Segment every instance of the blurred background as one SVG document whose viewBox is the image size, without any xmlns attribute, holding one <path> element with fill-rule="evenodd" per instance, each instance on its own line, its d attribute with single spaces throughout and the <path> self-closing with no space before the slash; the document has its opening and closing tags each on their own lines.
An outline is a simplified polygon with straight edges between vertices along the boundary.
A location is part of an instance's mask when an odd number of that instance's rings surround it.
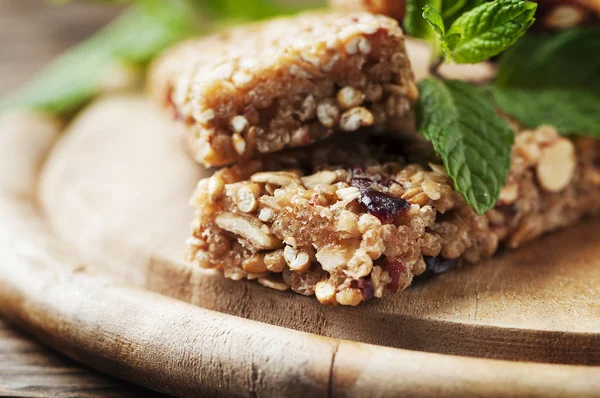
<svg viewBox="0 0 600 398">
<path fill-rule="evenodd" d="M 175 43 L 232 24 L 295 12 L 305 8 L 325 5 L 327 0 L 32 0 L 0 0 L 0 109 L 13 108 L 27 108 L 59 115 L 71 115 L 96 95 L 116 80 L 116 88 L 124 81 L 114 77 L 125 73 L 131 83 L 143 75 L 144 68 L 158 54 Z M 64 54 L 51 63 L 60 54 Z"/>
<path fill-rule="evenodd" d="M 115 17 L 122 10 L 122 6 L 102 4 L 89 4 L 73 3 L 62 6 L 52 5 L 43 0 L 0 0 L 0 97 L 13 91 L 29 80 L 47 63 L 54 57 L 72 45 L 89 36 L 99 28 Z"/>
</svg>

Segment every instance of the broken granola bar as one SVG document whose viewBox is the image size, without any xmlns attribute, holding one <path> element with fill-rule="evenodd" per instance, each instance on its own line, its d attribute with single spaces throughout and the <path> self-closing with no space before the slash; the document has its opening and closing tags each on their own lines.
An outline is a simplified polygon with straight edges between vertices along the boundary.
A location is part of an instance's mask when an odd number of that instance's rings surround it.
<svg viewBox="0 0 600 398">
<path fill-rule="evenodd" d="M 324 158 L 308 152 L 299 164 L 288 158 L 288 170 L 276 171 L 257 160 L 246 165 L 223 169 L 199 183 L 193 199 L 197 211 L 189 241 L 188 260 L 197 267 L 222 269 L 226 277 L 233 279 L 257 279 L 262 285 L 281 290 L 290 289 L 304 295 L 314 295 L 323 304 L 355 305 L 388 292 L 401 291 L 410 285 L 414 276 L 427 272 L 434 274 L 450 269 L 458 262 L 477 262 L 493 255 L 501 243 L 511 249 L 546 232 L 574 223 L 582 217 L 600 211 L 600 170 L 598 163 L 600 143 L 584 138 L 573 140 L 559 136 L 554 128 L 543 126 L 535 130 L 524 130 L 517 133 L 512 155 L 511 171 L 496 207 L 483 215 L 478 215 L 453 188 L 451 180 L 440 165 L 405 164 L 401 161 L 378 162 L 365 150 L 344 156 L 342 149 L 330 149 L 339 153 L 335 156 L 325 156 L 330 165 L 315 166 Z M 309 173 L 302 172 L 308 167 L 313 167 Z M 330 150 L 328 146 L 315 152 Z"/>
<path fill-rule="evenodd" d="M 409 131 L 414 129 L 411 105 L 418 95 L 409 60 L 406 55 L 402 31 L 394 19 L 362 12 L 347 13 L 306 13 L 292 18 L 282 18 L 229 30 L 223 33 L 184 43 L 170 50 L 154 65 L 150 80 L 154 97 L 164 106 L 170 107 L 176 117 L 187 125 L 190 148 L 195 159 L 206 166 L 219 166 L 292 147 L 305 146 L 337 132 L 349 134 L 367 126 L 372 131 Z"/>
</svg>

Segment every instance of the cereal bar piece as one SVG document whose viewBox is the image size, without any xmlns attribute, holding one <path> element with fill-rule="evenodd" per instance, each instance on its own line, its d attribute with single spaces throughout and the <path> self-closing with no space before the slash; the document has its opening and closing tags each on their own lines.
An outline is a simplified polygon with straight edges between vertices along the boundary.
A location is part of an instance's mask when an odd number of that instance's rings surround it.
<svg viewBox="0 0 600 398">
<path fill-rule="evenodd" d="M 511 170 L 496 207 L 483 215 L 478 215 L 453 188 L 451 181 L 441 166 L 433 164 L 426 166 L 394 162 L 365 165 L 318 167 L 306 175 L 296 166 L 284 171 L 268 171 L 257 161 L 246 167 L 227 168 L 200 182 L 193 198 L 197 211 L 192 227 L 193 235 L 189 240 L 189 262 L 200 267 L 222 269 L 226 277 L 234 279 L 257 279 L 262 285 L 281 290 L 290 289 L 303 295 L 314 295 L 323 304 L 356 305 L 363 301 L 382 296 L 385 291 L 398 292 L 409 286 L 415 275 L 444 271 L 462 261 L 473 263 L 492 256 L 501 243 L 512 249 L 546 232 L 575 223 L 583 216 L 600 212 L 600 172 L 596 160 L 600 152 L 599 141 L 584 139 L 572 140 L 559 136 L 554 128 L 544 126 L 534 130 L 519 131 L 513 151 Z M 345 160 L 363 162 L 363 157 L 350 156 Z"/>
<path fill-rule="evenodd" d="M 386 15 L 399 21 L 403 21 L 406 11 L 406 0 L 330 0 L 331 5 L 336 8 L 350 10 L 364 10 L 373 13 Z"/>
<path fill-rule="evenodd" d="M 184 43 L 170 50 L 154 65 L 150 80 L 154 97 L 163 105 L 171 108 L 177 118 L 187 124 L 190 147 L 195 159 L 206 166 L 224 165 L 288 147 L 304 146 L 337 132 L 351 134 L 366 126 L 373 130 L 412 131 L 414 126 L 411 104 L 418 96 L 409 60 L 406 55 L 403 34 L 395 20 L 358 11 L 354 13 L 310 13 L 291 18 L 282 18 L 230 30 L 220 34 Z"/>
</svg>

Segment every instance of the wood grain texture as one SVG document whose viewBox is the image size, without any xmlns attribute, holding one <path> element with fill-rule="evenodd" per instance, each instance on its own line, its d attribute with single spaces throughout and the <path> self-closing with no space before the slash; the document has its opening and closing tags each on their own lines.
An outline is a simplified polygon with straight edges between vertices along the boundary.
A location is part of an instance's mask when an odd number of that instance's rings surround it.
<svg viewBox="0 0 600 398">
<path fill-rule="evenodd" d="M 7 325 L 5 321 L 0 318 L 0 396 L 39 397 L 99 397 L 118 398 L 133 397 L 160 396 L 158 394 L 103 376 L 63 356 L 42 347 L 31 339 L 19 333 Z"/>
<path fill-rule="evenodd" d="M 397 396 L 399 392 L 407 396 L 598 396 L 600 389 L 600 367 L 589 367 L 505 362 L 400 350 L 311 335 L 213 312 L 127 286 L 106 276 L 106 272 L 201 305 L 248 317 L 332 336 L 427 350 L 498 357 L 501 348 L 507 349 L 506 357 L 570 363 L 596 363 L 598 345 L 595 318 L 597 279 L 586 280 L 596 244 L 589 233 L 598 227 L 593 223 L 567 239 L 576 250 L 561 252 L 561 256 L 574 256 L 582 274 L 575 274 L 549 253 L 540 260 L 532 254 L 506 266 L 508 259 L 499 259 L 501 272 L 491 278 L 485 267 L 456 272 L 410 291 L 405 301 L 376 304 L 367 312 L 321 307 L 308 298 L 274 292 L 252 284 L 230 282 L 212 274 L 188 269 L 177 262 L 178 243 L 176 232 L 159 243 L 146 223 L 153 211 L 162 211 L 171 231 L 183 231 L 187 226 L 179 225 L 189 208 L 160 206 L 161 192 L 140 191 L 136 181 L 152 182 L 152 176 L 137 180 L 135 167 L 106 179 L 102 173 L 90 174 L 88 184 L 108 182 L 140 194 L 114 198 L 112 188 L 95 192 L 82 202 L 69 202 L 70 212 L 52 213 L 54 223 L 71 218 L 71 227 L 61 231 L 61 236 L 78 233 L 79 239 L 69 239 L 75 246 L 56 236 L 40 208 L 36 192 L 38 171 L 60 127 L 48 119 L 31 115 L 0 121 L 0 314 L 48 345 L 104 372 L 155 389 L 182 396 L 214 395 L 235 396 Z M 15 351 L 31 353 L 32 343 L 0 330 L 0 359 L 0 395 L 45 396 L 52 394 L 67 396 L 150 396 L 147 392 L 128 387 L 119 388 L 111 379 L 94 376 L 60 357 L 17 355 L 22 364 L 5 366 L 3 359 L 13 360 Z M 143 155 L 156 161 L 155 169 L 175 161 L 191 180 L 199 171 L 153 147 Z M 82 157 L 71 159 L 82 175 L 109 159 L 123 159 L 124 154 L 95 152 L 81 165 Z M 156 113 L 140 98 L 129 98 L 117 107 L 127 106 L 134 121 L 145 113 L 156 122 Z M 539 294 L 540 285 L 583 292 L 591 296 L 559 298 L 548 289 Z M 172 186 L 160 180 L 166 190 L 177 187 L 166 201 L 179 200 L 188 182 L 174 179 Z M 76 193 L 82 185 L 79 178 L 61 180 L 58 172 L 54 178 L 66 192 Z M 521 335 L 523 322 L 539 308 L 541 312 L 531 336 Z M 111 121 L 124 121 L 112 111 L 101 115 L 109 131 Z M 542 267 L 545 260 L 553 272 L 533 276 L 530 267 Z M 84 138 L 60 156 L 71 156 L 86 143 Z M 125 217 L 142 200 L 146 200 L 143 213 Z M 515 293 L 528 295 L 521 308 L 515 304 Z M 93 257 L 80 243 L 85 240 L 97 251 Z M 492 318 L 491 335 L 479 327 Z M 574 313 L 554 317 L 559 307 Z M 109 222 L 93 224 L 90 215 Z M 443 347 L 431 345 L 439 335 Z M 464 282 L 475 275 L 474 286 Z M 59 202 L 47 207 L 59 211 Z M 541 245 L 559 245 L 550 239 Z M 575 340 L 565 340 L 565 334 L 573 334 Z M 151 260 L 155 254 L 168 260 Z M 104 131 L 97 128 L 88 138 Z M 97 255 L 112 248 L 110 255 Z"/>
</svg>

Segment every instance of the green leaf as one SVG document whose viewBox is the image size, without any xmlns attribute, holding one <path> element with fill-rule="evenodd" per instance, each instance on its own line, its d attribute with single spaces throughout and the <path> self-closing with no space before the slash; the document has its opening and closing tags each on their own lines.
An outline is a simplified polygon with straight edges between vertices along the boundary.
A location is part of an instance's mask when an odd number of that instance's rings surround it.
<svg viewBox="0 0 600 398">
<path fill-rule="evenodd" d="M 555 35 L 527 35 L 520 40 L 503 55 L 499 63 L 496 85 L 500 87 L 521 87 L 540 88 L 544 87 L 565 88 L 579 88 L 600 93 L 600 27 L 587 28 L 571 29 Z"/>
<path fill-rule="evenodd" d="M 442 0 L 407 0 L 406 11 L 406 15 L 404 21 L 404 26 L 408 34 L 415 37 L 431 40 L 435 37 L 435 33 L 431 28 L 428 22 L 424 20 L 423 13 L 425 6 L 431 6 L 434 10 L 439 11 L 442 9 Z"/>
<path fill-rule="evenodd" d="M 494 98 L 499 107 L 505 112 L 513 117 L 526 127 L 533 128 L 543 124 L 550 124 L 556 127 L 561 134 L 576 135 L 587 135 L 596 138 L 600 138 L 600 95 L 579 90 L 555 89 L 501 88 L 493 88 Z"/>
<path fill-rule="evenodd" d="M 536 127 L 541 124 L 552 124 L 563 134 L 590 135 L 600 139 L 600 57 L 593 54 L 600 54 L 600 28 L 573 29 L 553 36 L 547 35 L 526 36 L 513 47 L 502 57 L 494 87 L 492 91 L 497 104 L 501 109 L 527 127 Z"/>
<path fill-rule="evenodd" d="M 426 5 L 423 9 L 422 18 L 429 24 L 435 35 L 435 45 L 432 46 L 433 53 L 432 54 L 432 60 L 438 59 L 440 48 L 444 53 L 448 54 L 449 50 L 446 45 L 445 38 L 445 26 L 442 17 L 436 9 L 429 5 Z"/>
<path fill-rule="evenodd" d="M 456 0 L 452 1 L 446 1 L 443 6 L 442 13 L 443 20 L 446 26 L 451 26 L 456 19 L 461 15 L 466 12 L 486 2 L 486 0 Z"/>
<path fill-rule="evenodd" d="M 422 18 L 429 24 L 436 34 L 438 38 L 443 39 L 445 34 L 445 26 L 442 17 L 436 9 L 429 5 L 426 5 L 423 9 Z"/>
<path fill-rule="evenodd" d="M 513 132 L 506 122 L 499 116 L 483 91 L 464 82 L 452 80 L 446 82 L 436 78 L 428 78 L 419 82 L 420 99 L 417 109 L 420 132 L 431 142 L 444 163 L 447 172 L 454 182 L 456 190 L 463 194 L 467 202 L 480 214 L 493 207 L 498 199 L 500 191 L 506 180 L 510 165 L 510 154 L 513 141 Z"/>
<path fill-rule="evenodd" d="M 155 19 L 135 8 L 133 8 L 88 40 L 72 48 L 52 62 L 31 82 L 13 95 L 0 101 L 0 109 L 16 107 L 31 109 L 54 114 L 63 114 L 75 110 L 94 96 L 100 88 L 102 79 L 111 66 L 120 60 L 137 63 L 147 62 L 167 47 L 189 36 L 192 32 L 184 24 L 166 25 L 157 23 Z"/>
<path fill-rule="evenodd" d="M 445 38 L 446 44 L 451 52 L 450 56 L 456 63 L 474 63 L 481 62 L 500 53 L 516 42 L 525 32 L 528 27 L 534 22 L 534 16 L 537 4 L 532 2 L 517 0 L 498 0 L 491 2 L 487 2 L 461 15 L 448 30 Z"/>
<path fill-rule="evenodd" d="M 292 2 L 284 2 L 273 0 L 202 0 L 203 5 L 214 17 L 237 21 L 254 20 L 268 18 L 283 14 L 290 14 L 308 8 L 323 6 L 327 3 L 324 0 L 308 2 L 299 5 Z"/>
</svg>

